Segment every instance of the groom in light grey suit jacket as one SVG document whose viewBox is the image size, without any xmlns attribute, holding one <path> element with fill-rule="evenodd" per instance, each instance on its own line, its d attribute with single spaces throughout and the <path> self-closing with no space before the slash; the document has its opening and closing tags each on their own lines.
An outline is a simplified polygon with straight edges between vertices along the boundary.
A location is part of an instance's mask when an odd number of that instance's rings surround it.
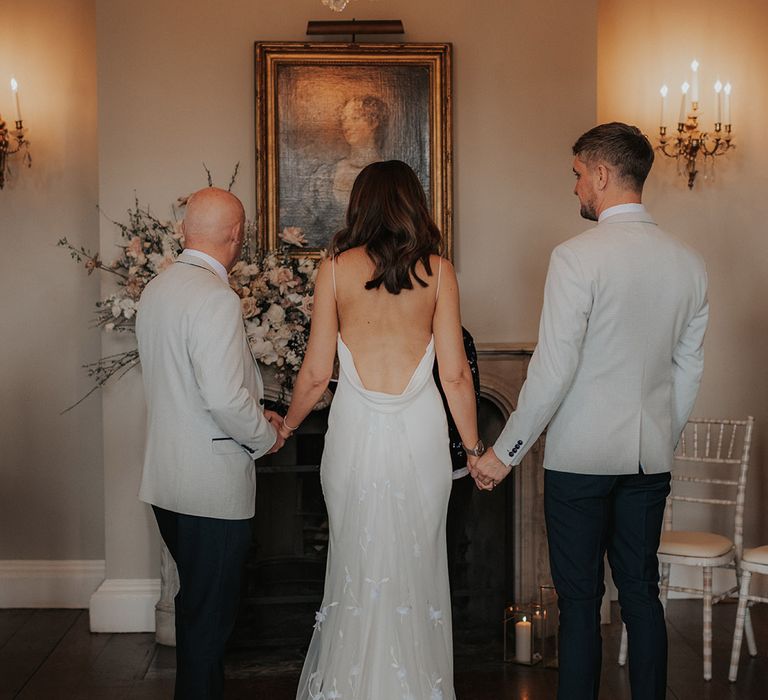
<svg viewBox="0 0 768 700">
<path fill-rule="evenodd" d="M 674 449 L 693 406 L 703 370 L 703 342 L 708 316 L 706 271 L 700 256 L 659 229 L 641 203 L 642 187 L 653 162 L 653 148 L 637 128 L 615 123 L 600 125 L 583 135 L 573 147 L 576 191 L 584 218 L 598 222 L 594 228 L 556 247 L 551 256 L 537 346 L 517 406 L 493 448 L 480 459 L 474 474 L 482 488 L 493 488 L 517 465 L 548 424 L 545 452 L 545 508 L 551 567 L 560 607 L 560 700 L 597 700 L 601 660 L 599 609 L 604 590 L 603 559 L 607 550 L 629 639 L 630 680 L 633 700 L 664 700 L 666 693 L 667 640 L 662 607 L 658 599 L 658 547 Z"/>
<path fill-rule="evenodd" d="M 255 506 L 255 470 L 253 460 L 283 444 L 269 420 L 277 415 L 263 410 L 263 385 L 246 340 L 239 298 L 229 286 L 226 274 L 241 254 L 245 212 L 236 196 L 212 187 L 190 196 L 183 225 L 187 246 L 175 263 L 148 284 L 140 300 L 136 327 L 148 412 L 144 469 L 139 498 L 153 506 L 161 534 L 176 563 L 181 584 L 176 602 L 177 671 L 175 693 L 176 700 L 209 700 L 223 696 L 223 651 L 235 621 L 242 565 L 250 543 L 250 522 Z"/>
</svg>

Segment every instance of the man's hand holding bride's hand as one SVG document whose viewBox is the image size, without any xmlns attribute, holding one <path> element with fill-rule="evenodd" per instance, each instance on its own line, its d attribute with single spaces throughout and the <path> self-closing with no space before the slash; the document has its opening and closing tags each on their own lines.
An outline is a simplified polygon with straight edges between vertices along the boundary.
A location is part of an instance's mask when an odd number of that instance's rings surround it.
<svg viewBox="0 0 768 700">
<path fill-rule="evenodd" d="M 277 413 L 266 408 L 263 413 L 277 433 L 277 440 L 267 454 L 273 454 L 279 451 L 284 446 L 286 437 L 283 436 L 281 430 L 283 426 L 282 417 Z"/>
<path fill-rule="evenodd" d="M 491 490 L 480 481 L 478 477 L 477 467 L 480 457 L 468 455 L 467 460 L 468 469 L 471 476 L 475 482 L 478 489 L 483 490 Z"/>
<path fill-rule="evenodd" d="M 479 489 L 484 490 L 491 490 L 496 486 L 501 483 L 506 476 L 511 472 L 511 468 L 499 460 L 492 448 L 488 449 L 481 457 L 473 459 L 470 463 L 469 470 Z"/>
</svg>

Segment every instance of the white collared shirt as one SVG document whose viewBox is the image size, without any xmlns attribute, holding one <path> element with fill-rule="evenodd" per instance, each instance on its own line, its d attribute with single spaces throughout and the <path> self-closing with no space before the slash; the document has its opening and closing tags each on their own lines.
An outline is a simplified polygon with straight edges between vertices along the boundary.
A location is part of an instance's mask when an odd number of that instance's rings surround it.
<svg viewBox="0 0 768 700">
<path fill-rule="evenodd" d="M 598 222 L 602 221 L 604 218 L 618 214 L 633 213 L 642 213 L 646 211 L 644 205 L 640 203 L 627 203 L 625 204 L 616 205 L 606 209 L 599 215 Z"/>
<path fill-rule="evenodd" d="M 227 271 L 223 264 L 207 253 L 195 249 L 185 248 L 183 252 L 189 254 L 202 260 L 209 264 L 215 271 L 220 278 L 227 284 L 229 284 Z"/>
</svg>

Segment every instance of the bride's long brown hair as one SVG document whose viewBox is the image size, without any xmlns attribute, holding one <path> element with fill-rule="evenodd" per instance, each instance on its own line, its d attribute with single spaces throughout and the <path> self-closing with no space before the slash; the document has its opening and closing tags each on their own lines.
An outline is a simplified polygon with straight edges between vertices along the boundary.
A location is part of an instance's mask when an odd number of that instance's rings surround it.
<svg viewBox="0 0 768 700">
<path fill-rule="evenodd" d="M 416 270 L 418 262 L 422 263 L 428 276 L 432 275 L 429 255 L 441 253 L 441 235 L 429 212 L 424 191 L 414 171 L 403 161 L 391 160 L 369 164 L 361 171 L 354 182 L 346 215 L 346 227 L 338 232 L 331 241 L 331 253 L 335 256 L 351 248 L 364 246 L 375 267 L 373 276 L 365 285 L 366 290 L 377 289 L 383 284 L 389 293 L 399 294 L 402 289 L 413 289 L 414 278 L 423 288 L 429 284 L 420 278 Z"/>
</svg>

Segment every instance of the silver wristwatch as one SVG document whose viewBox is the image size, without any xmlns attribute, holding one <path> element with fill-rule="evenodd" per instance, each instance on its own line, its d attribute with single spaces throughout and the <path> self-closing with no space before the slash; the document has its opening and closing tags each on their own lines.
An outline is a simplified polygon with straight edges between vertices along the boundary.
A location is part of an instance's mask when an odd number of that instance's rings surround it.
<svg viewBox="0 0 768 700">
<path fill-rule="evenodd" d="M 463 444 L 464 449 L 467 454 L 472 456 L 479 457 L 483 455 L 486 450 L 486 448 L 482 440 L 483 439 L 479 439 L 474 448 L 470 448 Z"/>
</svg>

